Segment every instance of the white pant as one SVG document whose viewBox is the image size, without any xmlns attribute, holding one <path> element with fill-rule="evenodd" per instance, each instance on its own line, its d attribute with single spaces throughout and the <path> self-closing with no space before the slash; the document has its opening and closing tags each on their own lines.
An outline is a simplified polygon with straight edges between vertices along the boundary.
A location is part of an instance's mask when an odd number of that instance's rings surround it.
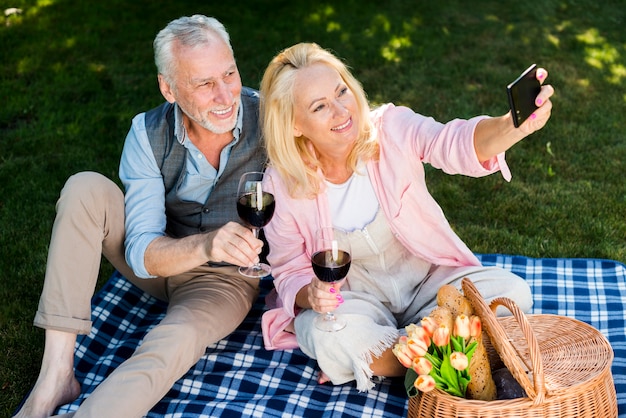
<svg viewBox="0 0 626 418">
<path fill-rule="evenodd" d="M 381 213 L 364 231 L 351 232 L 352 264 L 346 283 L 340 290 L 345 302 L 334 312 L 347 320 L 347 327 L 337 332 L 319 331 L 312 322 L 318 314 L 312 310 L 304 310 L 295 318 L 295 328 L 299 346 L 305 354 L 317 360 L 322 371 L 337 385 L 355 380 L 360 391 L 366 391 L 373 387 L 371 370 L 372 356 L 377 357 L 396 342 L 399 328 L 418 321 L 429 314 L 436 305 L 437 292 L 442 285 L 450 284 L 460 289 L 462 279 L 468 276 L 488 303 L 496 297 L 507 297 L 515 301 L 524 312 L 532 308 L 532 297 L 529 286 L 521 277 L 497 267 L 467 266 L 458 267 L 434 266 L 412 256 L 392 234 Z"/>
</svg>

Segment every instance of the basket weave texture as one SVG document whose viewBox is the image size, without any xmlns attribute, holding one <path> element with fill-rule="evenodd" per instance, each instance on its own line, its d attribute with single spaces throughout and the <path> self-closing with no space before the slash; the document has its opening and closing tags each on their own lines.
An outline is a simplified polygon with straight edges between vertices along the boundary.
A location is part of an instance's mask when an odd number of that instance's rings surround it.
<svg viewBox="0 0 626 418">
<path fill-rule="evenodd" d="M 410 398 L 408 418 L 458 417 L 519 417 L 608 418 L 617 417 L 617 405 L 615 388 L 610 370 L 614 352 L 607 340 L 598 330 L 583 322 L 563 316 L 542 314 L 526 315 L 509 298 L 497 298 L 488 306 L 470 280 L 466 278 L 462 284 L 464 294 L 470 301 L 475 313 L 481 317 L 484 329 L 489 338 L 483 339 L 497 361 L 501 360 L 525 391 L 528 397 L 506 400 L 484 401 L 459 398 L 438 389 Z M 496 318 L 495 311 L 498 306 L 505 306 L 513 315 Z"/>
</svg>

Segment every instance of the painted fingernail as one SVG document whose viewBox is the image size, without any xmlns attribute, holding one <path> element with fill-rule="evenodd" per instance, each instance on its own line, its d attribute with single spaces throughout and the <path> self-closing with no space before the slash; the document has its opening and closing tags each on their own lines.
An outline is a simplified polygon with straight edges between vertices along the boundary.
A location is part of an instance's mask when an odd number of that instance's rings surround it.
<svg viewBox="0 0 626 418">
<path fill-rule="evenodd" d="M 344 301 L 343 297 L 341 295 L 337 295 L 336 298 L 340 303 Z"/>
<path fill-rule="evenodd" d="M 537 99 L 536 101 L 537 105 L 541 105 L 543 103 L 542 99 Z"/>
<path fill-rule="evenodd" d="M 336 289 L 334 288 L 330 288 L 330 293 L 336 293 Z"/>
<path fill-rule="evenodd" d="M 535 119 L 537 117 L 535 113 L 531 114 L 531 119 Z"/>
<path fill-rule="evenodd" d="M 543 79 L 545 77 L 545 73 L 543 72 L 539 72 L 538 78 L 541 79 Z"/>
</svg>

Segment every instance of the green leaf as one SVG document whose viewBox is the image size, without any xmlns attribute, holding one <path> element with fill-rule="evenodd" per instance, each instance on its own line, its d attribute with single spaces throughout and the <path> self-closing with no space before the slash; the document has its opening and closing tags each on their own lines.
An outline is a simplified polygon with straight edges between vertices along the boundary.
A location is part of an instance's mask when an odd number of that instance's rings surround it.
<svg viewBox="0 0 626 418">
<path fill-rule="evenodd" d="M 441 366 L 441 359 L 429 353 L 426 353 L 424 356 L 426 359 L 430 361 L 434 368 L 439 369 Z"/>
<path fill-rule="evenodd" d="M 462 373 L 459 377 L 459 383 L 460 391 L 461 391 L 463 395 L 461 396 L 465 397 L 468 385 L 472 378 L 468 376 L 470 375 L 464 376 Z"/>
<path fill-rule="evenodd" d="M 464 398 L 465 396 L 466 395 L 457 388 L 450 387 L 445 391 L 452 395 Z"/>
<path fill-rule="evenodd" d="M 454 351 L 460 352 L 464 352 L 464 348 L 462 342 L 458 340 L 464 340 L 460 337 L 451 337 L 451 342 L 453 346 Z"/>
<path fill-rule="evenodd" d="M 458 378 L 457 371 L 451 365 L 449 356 L 446 356 L 443 360 L 440 370 L 442 378 L 446 381 L 449 387 L 458 387 Z"/>
<path fill-rule="evenodd" d="M 473 354 L 476 349 L 478 345 L 478 341 L 474 341 L 467 346 L 465 351 L 464 351 L 466 355 Z"/>
<path fill-rule="evenodd" d="M 430 373 L 430 377 L 431 375 L 435 381 L 437 389 L 438 388 L 447 391 L 448 389 L 448 385 L 446 381 L 433 369 Z"/>
<path fill-rule="evenodd" d="M 468 365 L 472 363 L 471 362 L 473 355 L 475 352 L 478 345 L 478 344 L 475 340 L 474 342 L 470 344 L 467 348 L 466 353 L 465 353 L 468 359 Z"/>
<path fill-rule="evenodd" d="M 413 397 L 417 395 L 419 391 L 415 388 L 414 383 L 418 376 L 416 372 L 412 369 L 407 369 L 404 382 L 406 392 L 409 397 Z"/>
</svg>

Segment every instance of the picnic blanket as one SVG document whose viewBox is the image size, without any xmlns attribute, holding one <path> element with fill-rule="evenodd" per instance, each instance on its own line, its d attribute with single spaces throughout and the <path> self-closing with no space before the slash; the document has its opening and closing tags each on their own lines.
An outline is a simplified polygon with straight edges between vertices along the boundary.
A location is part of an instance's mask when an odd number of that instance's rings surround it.
<svg viewBox="0 0 626 418">
<path fill-rule="evenodd" d="M 353 384 L 334 386 L 329 384 L 321 385 L 316 382 L 318 369 L 315 361 L 310 359 L 299 350 L 271 351 L 264 350 L 259 320 L 265 308 L 264 297 L 273 286 L 270 278 L 261 282 L 261 294 L 245 321 L 228 337 L 207 348 L 206 353 L 192 369 L 176 383 L 166 396 L 150 411 L 147 417 L 206 417 L 229 416 L 272 417 L 404 417 L 407 413 L 408 401 L 400 378 L 383 379 L 368 393 L 359 393 Z M 479 255 L 483 265 L 495 265 L 512 271 L 528 281 L 534 296 L 533 313 L 547 313 L 569 316 L 591 324 L 609 339 L 615 354 L 612 371 L 617 392 L 619 416 L 626 417 L 626 266 L 615 261 L 595 259 L 542 259 L 503 255 Z M 57 414 L 75 411 L 81 403 L 110 372 L 133 353 L 147 331 L 164 316 L 165 304 L 143 293 L 115 272 L 93 299 L 93 329 L 89 335 L 79 337 L 76 348 L 76 375 L 82 386 L 83 393 L 77 400 L 58 409 Z"/>
</svg>

